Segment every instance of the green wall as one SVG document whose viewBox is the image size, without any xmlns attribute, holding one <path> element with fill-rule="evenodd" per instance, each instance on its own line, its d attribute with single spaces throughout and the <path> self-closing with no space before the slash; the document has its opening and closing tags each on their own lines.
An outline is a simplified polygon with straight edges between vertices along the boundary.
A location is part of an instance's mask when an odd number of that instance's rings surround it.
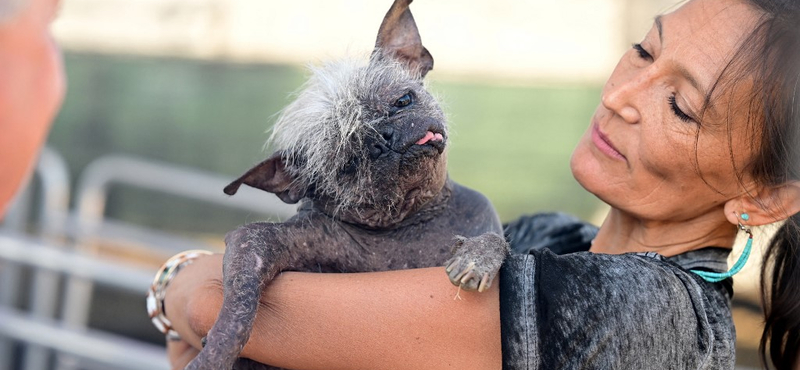
<svg viewBox="0 0 800 370">
<path fill-rule="evenodd" d="M 250 65 L 190 60 L 82 54 L 67 52 L 65 59 L 69 83 L 67 98 L 50 136 L 49 143 L 67 159 L 73 178 L 77 177 L 89 162 L 105 154 L 120 153 L 214 171 L 233 178 L 266 156 L 263 145 L 275 114 L 285 105 L 304 80 L 305 71 L 299 67 L 276 65 Z M 599 86 L 537 87 L 511 87 L 488 83 L 438 82 L 434 71 L 431 75 L 431 88 L 443 101 L 450 120 L 452 144 L 449 149 L 449 166 L 452 179 L 487 194 L 505 221 L 525 213 L 558 209 L 588 218 L 600 204 L 592 196 L 584 192 L 571 177 L 568 166 L 570 152 L 587 124 L 599 98 Z M 255 221 L 248 213 L 228 211 L 142 190 L 113 188 L 107 212 L 113 217 L 153 227 L 197 233 L 222 233 L 241 223 Z"/>
</svg>

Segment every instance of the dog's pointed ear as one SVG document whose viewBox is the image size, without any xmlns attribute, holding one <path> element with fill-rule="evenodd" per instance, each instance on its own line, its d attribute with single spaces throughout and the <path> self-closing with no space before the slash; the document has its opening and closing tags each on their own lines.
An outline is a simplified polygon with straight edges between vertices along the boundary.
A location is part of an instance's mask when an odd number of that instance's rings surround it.
<svg viewBox="0 0 800 370">
<path fill-rule="evenodd" d="M 402 63 L 413 73 L 418 74 L 422 79 L 433 67 L 433 57 L 422 44 L 418 29 L 409 8 L 411 0 L 396 0 L 385 16 L 379 30 L 373 55 L 380 52 L 384 56 L 392 57 Z"/>
<path fill-rule="evenodd" d="M 276 152 L 270 157 L 252 168 L 240 177 L 225 187 L 224 192 L 229 195 L 234 195 L 242 184 L 248 185 L 255 188 L 264 190 L 275 194 L 284 202 L 290 204 L 296 203 L 306 195 L 306 188 L 297 182 L 293 177 L 286 169 L 286 165 L 283 157 L 282 152 Z"/>
</svg>

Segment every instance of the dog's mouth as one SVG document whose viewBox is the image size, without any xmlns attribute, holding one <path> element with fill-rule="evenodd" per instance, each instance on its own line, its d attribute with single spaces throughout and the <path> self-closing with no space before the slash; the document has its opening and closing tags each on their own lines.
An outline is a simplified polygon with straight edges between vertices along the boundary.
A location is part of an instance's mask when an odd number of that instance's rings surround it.
<svg viewBox="0 0 800 370">
<path fill-rule="evenodd" d="M 435 122 L 420 122 L 418 121 L 400 129 L 396 129 L 397 126 L 387 125 L 381 128 L 378 135 L 371 136 L 368 141 L 365 142 L 372 158 L 376 159 L 386 154 L 395 153 L 404 157 L 435 156 L 444 152 L 447 141 L 447 135 L 444 126 Z"/>
<path fill-rule="evenodd" d="M 409 149 L 413 151 L 414 148 L 425 149 L 425 148 L 432 149 L 439 153 L 443 152 L 445 148 L 446 144 L 446 139 L 442 130 L 432 127 L 425 131 L 425 133 L 419 139 L 415 141 L 414 145 Z"/>
<path fill-rule="evenodd" d="M 430 142 L 436 142 L 438 141 L 443 142 L 444 138 L 442 134 L 437 132 L 438 133 L 435 133 L 430 130 L 426 132 L 424 136 L 415 143 L 417 145 L 424 145 Z"/>
</svg>

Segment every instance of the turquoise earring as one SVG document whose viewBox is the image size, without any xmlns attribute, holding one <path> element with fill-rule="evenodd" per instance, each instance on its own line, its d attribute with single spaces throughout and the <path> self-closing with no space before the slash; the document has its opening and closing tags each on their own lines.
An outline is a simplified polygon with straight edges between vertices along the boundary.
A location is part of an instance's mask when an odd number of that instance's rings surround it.
<svg viewBox="0 0 800 370">
<path fill-rule="evenodd" d="M 740 257 L 739 258 L 730 270 L 724 273 L 717 273 L 699 270 L 689 270 L 698 275 L 706 281 L 713 283 L 718 282 L 733 276 L 743 268 L 747 261 L 751 252 L 753 239 L 753 236 L 750 228 L 739 222 L 738 225 L 739 229 L 747 233 L 748 237 L 746 244 Z M 746 213 L 741 214 L 743 215 L 737 217 L 746 222 L 751 217 Z"/>
</svg>

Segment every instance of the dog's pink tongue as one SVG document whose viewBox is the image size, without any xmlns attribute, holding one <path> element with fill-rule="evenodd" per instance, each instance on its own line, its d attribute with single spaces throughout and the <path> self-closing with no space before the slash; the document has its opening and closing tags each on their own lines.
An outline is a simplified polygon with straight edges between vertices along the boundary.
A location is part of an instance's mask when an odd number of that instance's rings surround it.
<svg viewBox="0 0 800 370">
<path fill-rule="evenodd" d="M 439 133 L 434 133 L 430 131 L 427 131 L 424 137 L 415 143 L 418 145 L 422 145 L 430 141 L 443 141 L 443 135 Z"/>
<path fill-rule="evenodd" d="M 430 131 L 427 131 L 424 137 L 420 139 L 420 140 L 415 143 L 418 145 L 422 145 L 435 138 L 435 134 Z"/>
</svg>

